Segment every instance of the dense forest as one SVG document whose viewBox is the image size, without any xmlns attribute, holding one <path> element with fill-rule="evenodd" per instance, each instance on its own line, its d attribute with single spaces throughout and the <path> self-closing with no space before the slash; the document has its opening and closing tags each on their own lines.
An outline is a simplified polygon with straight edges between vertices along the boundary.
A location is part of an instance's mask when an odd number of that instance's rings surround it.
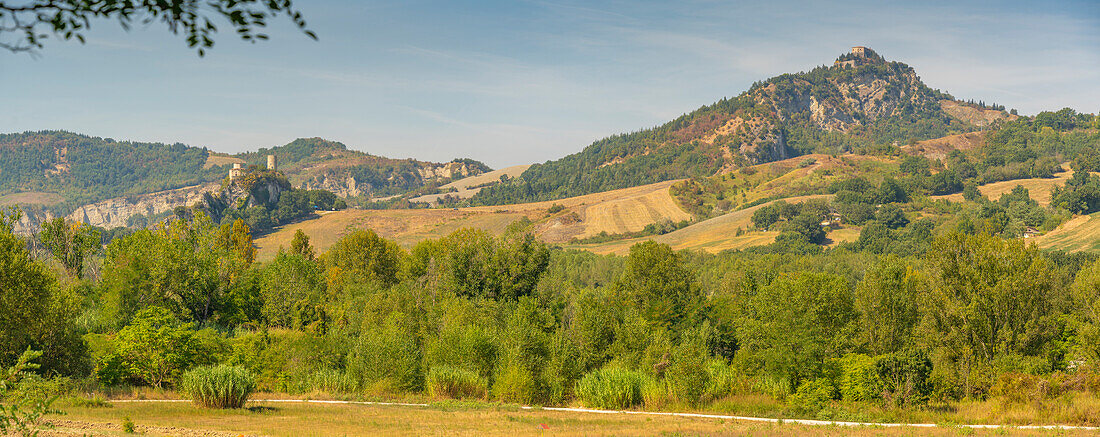
<svg viewBox="0 0 1100 437">
<path fill-rule="evenodd" d="M 275 392 L 394 399 L 413 397 L 478 399 L 541 405 L 577 404 L 602 408 L 688 409 L 831 419 L 894 420 L 898 417 L 966 422 L 978 404 L 1011 407 L 1014 420 L 1097 425 L 1100 382 L 1100 262 L 1092 255 L 1041 251 L 1005 234 L 1001 216 L 980 211 L 1024 211 L 1021 221 L 1032 220 L 1026 191 L 982 203 L 965 221 L 932 230 L 893 205 L 909 200 L 902 184 L 851 180 L 836 187 L 853 204 L 887 204 L 870 215 L 860 243 L 826 249 L 814 244 L 813 227 L 823 204 L 777 205 L 755 218 L 760 226 L 788 226 L 786 234 L 767 247 L 713 254 L 674 251 L 653 241 L 635 245 L 625 257 L 550 248 L 527 233 L 522 220 L 498 237 L 470 228 L 404 249 L 369 230 L 352 230 L 322 254 L 301 233 L 270 262 L 256 263 L 251 231 L 242 219 L 217 224 L 201 211 L 115 239 L 103 247 L 88 228 L 60 220 L 29 239 L 10 233 L 14 210 L 4 217 L 0 238 L 0 364 L 23 363 L 22 377 L 6 399 L 32 409 L 34 396 L 61 396 L 61 402 L 87 402 L 88 393 L 115 393 L 147 387 L 176 390 L 187 370 L 220 363 L 254 375 L 258 389 Z"/>
</svg>

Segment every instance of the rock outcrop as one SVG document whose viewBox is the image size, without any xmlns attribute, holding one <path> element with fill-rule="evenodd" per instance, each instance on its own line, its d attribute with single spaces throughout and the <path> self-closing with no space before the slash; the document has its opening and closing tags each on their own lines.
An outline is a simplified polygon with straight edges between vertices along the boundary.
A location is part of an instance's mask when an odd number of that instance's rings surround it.
<svg viewBox="0 0 1100 437">
<path fill-rule="evenodd" d="M 190 206 L 203 200 L 203 194 L 218 189 L 218 184 L 206 184 L 146 194 L 115 198 L 82 206 L 74 211 L 66 217 L 74 221 L 105 228 L 124 227 L 128 226 L 131 217 L 140 214 L 148 217 L 162 214 L 171 211 L 178 206 Z"/>
</svg>

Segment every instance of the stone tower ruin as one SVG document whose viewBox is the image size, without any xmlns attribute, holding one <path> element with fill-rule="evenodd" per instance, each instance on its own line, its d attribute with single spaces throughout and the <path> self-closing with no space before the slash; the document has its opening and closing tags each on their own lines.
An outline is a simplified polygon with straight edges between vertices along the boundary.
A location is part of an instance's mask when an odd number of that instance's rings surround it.
<svg viewBox="0 0 1100 437">
<path fill-rule="evenodd" d="M 277 170 L 277 158 L 274 154 L 270 154 L 268 155 L 267 156 L 267 169 L 272 171 Z"/>
</svg>

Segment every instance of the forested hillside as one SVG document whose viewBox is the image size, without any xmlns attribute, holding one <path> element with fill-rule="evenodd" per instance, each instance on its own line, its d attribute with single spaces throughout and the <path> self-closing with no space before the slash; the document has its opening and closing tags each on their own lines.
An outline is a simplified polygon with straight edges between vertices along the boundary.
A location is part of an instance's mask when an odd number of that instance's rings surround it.
<svg viewBox="0 0 1100 437">
<path fill-rule="evenodd" d="M 869 49 L 864 56 L 843 55 L 835 65 L 818 67 L 808 72 L 781 75 L 756 84 L 737 97 L 724 99 L 686 114 L 661 126 L 599 140 L 580 152 L 555 161 L 534 165 L 514 181 L 485 189 L 473 198 L 476 204 L 499 204 L 554 199 L 678 178 L 711 176 L 721 170 L 811 153 L 882 153 L 898 143 L 934 138 L 975 129 L 974 125 L 953 116 L 943 109 L 942 102 L 954 102 L 952 97 L 926 86 L 911 67 L 899 62 L 889 62 Z"/>
<path fill-rule="evenodd" d="M 219 168 L 203 168 L 209 152 L 204 148 L 189 147 L 178 143 L 170 145 L 159 143 L 121 142 L 108 138 L 91 137 L 63 131 L 42 131 L 0 135 L 0 193 L 28 192 L 26 191 L 59 193 L 65 200 L 56 210 L 63 211 L 82 204 L 112 197 L 165 190 L 220 179 L 226 170 Z"/>
<path fill-rule="evenodd" d="M 0 135 L 0 194 L 29 193 L 41 199 L 52 194 L 60 195 L 61 202 L 45 206 L 53 215 L 66 215 L 76 207 L 114 197 L 137 195 L 222 180 L 234 161 L 263 168 L 268 154 L 277 155 L 281 169 L 294 185 L 333 191 L 342 196 L 367 196 L 399 194 L 431 184 L 445 183 L 454 178 L 488 171 L 481 162 L 465 159 L 443 164 L 406 159 L 391 159 L 349 149 L 343 144 L 318 138 L 298 139 L 286 145 L 237 155 L 216 155 L 206 149 L 179 144 L 143 143 L 93 137 L 62 131 L 41 131 Z"/>
</svg>

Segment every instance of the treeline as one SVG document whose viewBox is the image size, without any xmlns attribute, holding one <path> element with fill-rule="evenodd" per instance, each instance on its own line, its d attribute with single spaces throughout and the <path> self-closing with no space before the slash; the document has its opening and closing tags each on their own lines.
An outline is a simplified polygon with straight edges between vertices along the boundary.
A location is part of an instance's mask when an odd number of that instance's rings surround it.
<svg viewBox="0 0 1100 437">
<path fill-rule="evenodd" d="M 1100 265 L 1093 256 L 1050 253 L 977 230 L 960 229 L 926 240 L 908 257 L 847 248 L 804 253 L 777 248 L 712 255 L 676 251 L 655 242 L 637 244 L 625 258 L 551 249 L 515 227 L 499 237 L 468 229 L 406 250 L 368 230 L 351 231 L 322 254 L 301 233 L 270 262 L 257 263 L 248 228 L 240 220 L 217 227 L 202 214 L 116 239 L 101 252 L 92 244 L 57 244 L 66 232 L 42 236 L 51 252 L 29 252 L 27 240 L 0 231 L 0 299 L 0 319 L 0 363 L 11 363 L 26 349 L 42 350 L 39 373 L 79 392 L 129 386 L 174 387 L 183 371 L 202 364 L 240 365 L 256 376 L 261 389 L 280 392 L 478 398 L 530 404 L 580 404 L 609 408 L 715 408 L 740 395 L 771 399 L 766 415 L 859 418 L 864 406 L 913 409 L 973 398 L 1061 405 L 1100 390 L 1100 310 Z M 66 248 L 82 247 L 90 270 L 65 269 Z M 809 214 L 813 204 L 780 216 Z"/>
</svg>

